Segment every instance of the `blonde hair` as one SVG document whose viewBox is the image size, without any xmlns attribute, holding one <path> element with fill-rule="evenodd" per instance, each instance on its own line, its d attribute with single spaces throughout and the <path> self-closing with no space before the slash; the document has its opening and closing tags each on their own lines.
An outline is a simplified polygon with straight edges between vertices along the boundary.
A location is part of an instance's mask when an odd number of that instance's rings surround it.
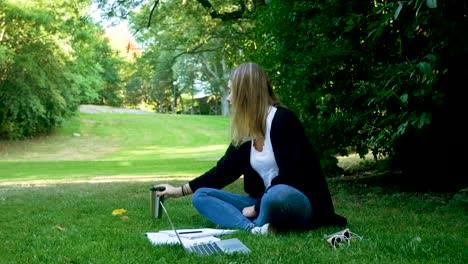
<svg viewBox="0 0 468 264">
<path fill-rule="evenodd" d="M 232 71 L 230 75 L 231 87 L 231 139 L 234 146 L 238 146 L 247 141 L 259 138 L 264 138 L 266 131 L 266 120 L 270 107 L 281 105 L 281 101 L 274 91 L 266 74 L 260 66 L 251 62 L 241 64 Z"/>
</svg>

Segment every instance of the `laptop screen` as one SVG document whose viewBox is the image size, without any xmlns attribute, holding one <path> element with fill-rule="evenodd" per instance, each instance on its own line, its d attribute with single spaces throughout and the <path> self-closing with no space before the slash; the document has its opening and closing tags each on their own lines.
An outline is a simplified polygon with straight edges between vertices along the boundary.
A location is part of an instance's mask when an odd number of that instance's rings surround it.
<svg viewBox="0 0 468 264">
<path fill-rule="evenodd" d="M 185 251 L 189 252 L 187 248 L 184 245 L 174 225 L 165 207 L 161 201 L 160 200 L 160 205 L 162 208 L 170 223 L 171 227 L 175 233 L 175 234 L 177 237 L 177 238 L 184 249 Z"/>
</svg>

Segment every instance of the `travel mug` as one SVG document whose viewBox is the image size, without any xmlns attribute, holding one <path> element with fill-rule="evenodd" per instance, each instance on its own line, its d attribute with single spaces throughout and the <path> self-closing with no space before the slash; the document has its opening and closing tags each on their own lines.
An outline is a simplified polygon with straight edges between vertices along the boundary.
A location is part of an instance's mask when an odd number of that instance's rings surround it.
<svg viewBox="0 0 468 264">
<path fill-rule="evenodd" d="M 150 189 L 151 193 L 150 194 L 150 207 L 151 217 L 155 219 L 161 218 L 162 214 L 162 208 L 161 203 L 163 203 L 163 197 L 161 197 L 157 196 L 156 192 L 158 191 L 162 191 L 164 189 L 158 189 L 154 187 L 153 187 L 151 188 Z"/>
</svg>

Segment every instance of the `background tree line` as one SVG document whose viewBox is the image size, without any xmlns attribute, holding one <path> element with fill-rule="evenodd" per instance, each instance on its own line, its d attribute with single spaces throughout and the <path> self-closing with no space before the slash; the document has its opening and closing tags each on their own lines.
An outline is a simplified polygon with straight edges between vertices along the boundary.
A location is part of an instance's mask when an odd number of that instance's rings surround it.
<svg viewBox="0 0 468 264">
<path fill-rule="evenodd" d="M 127 63 L 113 51 L 104 37 L 102 27 L 94 23 L 89 16 L 91 1 L 26 1 L 22 4 L 5 0 L 0 0 L 0 135 L 5 138 L 31 137 L 50 131 L 75 112 L 79 103 L 96 103 L 132 107 L 143 104 L 158 112 L 179 113 L 196 113 L 196 94 L 204 93 L 216 107 L 214 113 L 228 115 L 227 82 L 230 69 L 245 61 L 255 61 L 267 70 L 283 102 L 300 116 L 329 176 L 335 176 L 343 173 L 337 165 L 336 154 L 346 155 L 355 151 L 363 156 L 371 150 L 375 158 L 386 157 L 379 169 L 418 189 L 445 190 L 460 188 L 467 184 L 461 168 L 466 142 L 460 125 L 464 110 L 459 100 L 463 85 L 464 63 L 466 46 L 466 3 L 462 1 L 417 0 L 404 2 L 359 0 L 346 2 L 331 0 L 308 1 L 218 0 L 179 0 L 97 1 L 105 17 L 127 19 L 143 54 Z"/>
<path fill-rule="evenodd" d="M 18 138 L 31 137 L 49 132 L 77 110 L 78 105 L 83 102 L 94 103 L 104 102 L 120 104 L 117 97 L 120 84 L 119 69 L 121 61 L 110 47 L 103 35 L 103 29 L 94 24 L 90 18 L 82 13 L 91 3 L 83 1 L 16 1 L 0 0 L 0 138 Z"/>
</svg>

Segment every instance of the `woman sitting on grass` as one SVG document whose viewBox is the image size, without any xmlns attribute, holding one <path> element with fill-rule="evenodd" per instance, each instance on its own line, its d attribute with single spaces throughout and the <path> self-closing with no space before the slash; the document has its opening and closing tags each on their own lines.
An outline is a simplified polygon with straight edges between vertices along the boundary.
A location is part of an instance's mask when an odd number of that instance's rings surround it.
<svg viewBox="0 0 468 264">
<path fill-rule="evenodd" d="M 246 230 L 256 234 L 267 234 L 275 231 L 308 230 L 330 225 L 345 226 L 347 222 L 346 218 L 335 214 L 325 175 L 300 122 L 294 113 L 283 106 L 275 93 L 265 72 L 260 66 L 254 63 L 243 63 L 233 70 L 228 84 L 230 91 L 228 98 L 232 106 L 231 135 L 232 141 L 224 155 L 213 168 L 200 176 L 179 187 L 163 184 L 154 187 L 159 190 L 157 195 L 167 197 L 180 197 L 193 193 L 192 201 L 195 208 L 206 218 L 222 227 Z M 247 195 L 231 193 L 221 190 L 244 175 L 244 189 Z"/>
</svg>

